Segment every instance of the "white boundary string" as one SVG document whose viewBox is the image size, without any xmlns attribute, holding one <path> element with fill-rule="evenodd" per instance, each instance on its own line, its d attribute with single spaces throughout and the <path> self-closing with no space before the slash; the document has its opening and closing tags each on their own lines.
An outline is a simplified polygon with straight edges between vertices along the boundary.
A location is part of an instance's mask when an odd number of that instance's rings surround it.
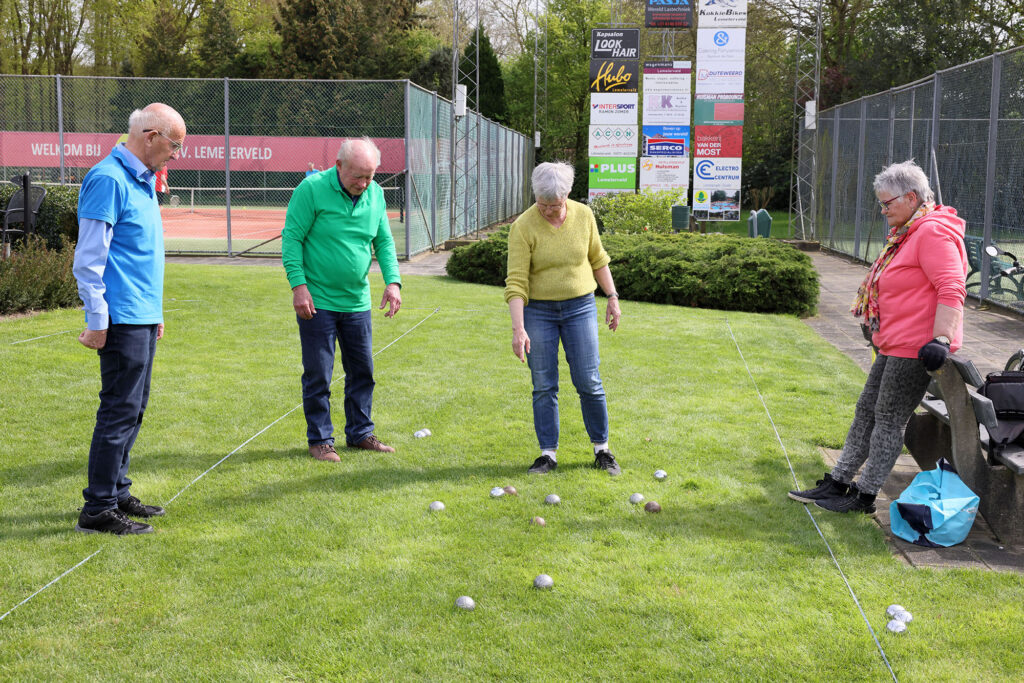
<svg viewBox="0 0 1024 683">
<path fill-rule="evenodd" d="M 810 506 L 805 504 L 804 509 L 825 545 L 834 564 L 847 588 L 871 635 L 882 658 L 894 681 L 899 681 L 875 632 L 861 605 L 859 600 L 830 545 L 810 510 Z M 793 478 L 794 484 L 799 488 L 799 483 L 786 449 L 770 412 L 748 365 L 727 318 L 725 321 L 732 339 L 739 355 L 744 364 L 746 371 L 770 422 L 776 437 L 785 457 Z"/>
<path fill-rule="evenodd" d="M 300 403 L 282 415 L 250 437 L 232 451 L 190 482 L 164 504 L 168 505 L 194 484 L 253 440 L 303 405 Z M 76 569 L 86 563 L 104 549 L 101 547 L 61 574 L 13 607 L 0 617 L 0 622 L 21 606 L 25 604 L 52 585 L 56 583 Z M 430 313 L 396 338 L 373 354 L 374 358 L 421 325 L 428 319 L 440 311 L 440 307 L 436 307 Z"/>
<path fill-rule="evenodd" d="M 10 345 L 20 344 L 37 340 L 60 335 L 69 333 L 75 330 L 66 330 L 59 332 L 55 333 L 31 338 L 13 342 L 10 342 Z"/>
</svg>

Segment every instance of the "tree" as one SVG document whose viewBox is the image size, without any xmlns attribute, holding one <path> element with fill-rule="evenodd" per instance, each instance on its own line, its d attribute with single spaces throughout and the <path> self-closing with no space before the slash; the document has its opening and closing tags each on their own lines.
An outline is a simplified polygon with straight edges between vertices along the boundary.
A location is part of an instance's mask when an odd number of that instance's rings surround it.
<svg viewBox="0 0 1024 683">
<path fill-rule="evenodd" d="M 236 63 L 240 54 L 240 36 L 234 24 L 232 13 L 225 0 L 212 0 L 201 12 L 200 32 L 195 75 L 202 77 L 223 77 L 236 75 Z"/>
<path fill-rule="evenodd" d="M 478 102 L 473 98 L 466 103 L 469 108 L 494 121 L 503 122 L 507 119 L 508 111 L 505 94 L 505 86 L 500 65 L 485 32 L 478 28 L 475 36 L 465 47 L 461 61 L 461 73 L 472 73 L 477 67 L 477 37 L 479 41 L 479 56 L 477 80 L 479 85 Z M 471 94 L 473 89 L 471 86 L 469 90 Z M 460 81 L 466 83 L 467 79 Z"/>
<path fill-rule="evenodd" d="M 451 47 L 442 46 L 437 48 L 410 73 L 409 77 L 413 82 L 446 98 L 450 98 L 452 91 L 452 66 Z"/>
<path fill-rule="evenodd" d="M 152 18 L 142 34 L 133 63 L 134 76 L 182 77 L 190 75 L 193 68 L 193 55 L 186 50 L 192 24 L 199 12 L 200 0 L 158 0 L 152 11 Z"/>
</svg>

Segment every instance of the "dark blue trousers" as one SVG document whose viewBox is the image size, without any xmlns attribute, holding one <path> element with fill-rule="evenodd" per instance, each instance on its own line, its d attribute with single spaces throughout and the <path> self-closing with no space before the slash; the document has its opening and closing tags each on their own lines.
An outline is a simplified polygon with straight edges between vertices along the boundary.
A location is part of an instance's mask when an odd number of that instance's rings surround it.
<svg viewBox="0 0 1024 683">
<path fill-rule="evenodd" d="M 153 362 L 156 347 L 157 325 L 141 325 L 111 324 L 108 329 L 105 346 L 98 351 L 101 374 L 100 404 L 89 454 L 88 473 L 88 486 L 83 492 L 85 503 L 83 510 L 92 515 L 117 506 L 118 501 L 127 499 L 132 481 L 127 477 L 131 449 L 138 435 L 149 396 Z"/>
<path fill-rule="evenodd" d="M 344 387 L 345 433 L 348 444 L 358 443 L 374 432 L 371 416 L 373 390 L 375 385 L 373 375 L 371 311 L 345 313 L 319 309 L 310 321 L 298 318 L 304 372 L 302 378 L 303 408 L 307 423 L 308 444 L 334 443 L 330 401 L 336 342 L 340 349 L 345 378 Z"/>
</svg>

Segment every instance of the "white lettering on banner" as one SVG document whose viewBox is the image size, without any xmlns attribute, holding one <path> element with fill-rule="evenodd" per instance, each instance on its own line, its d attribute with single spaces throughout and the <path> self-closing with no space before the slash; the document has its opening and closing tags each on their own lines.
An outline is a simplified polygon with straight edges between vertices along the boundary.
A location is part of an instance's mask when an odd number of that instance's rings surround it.
<svg viewBox="0 0 1024 683">
<path fill-rule="evenodd" d="M 604 163 L 599 164 L 599 169 L 601 173 L 609 172 L 628 173 L 635 173 L 636 167 L 636 163 L 618 163 L 614 164 Z"/>
</svg>

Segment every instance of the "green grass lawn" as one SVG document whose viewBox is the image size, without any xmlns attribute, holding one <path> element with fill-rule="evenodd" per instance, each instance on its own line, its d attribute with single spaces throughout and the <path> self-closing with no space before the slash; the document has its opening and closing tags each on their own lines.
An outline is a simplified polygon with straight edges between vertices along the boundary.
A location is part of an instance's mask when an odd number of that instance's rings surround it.
<svg viewBox="0 0 1024 683">
<path fill-rule="evenodd" d="M 341 464 L 318 463 L 306 455 L 297 331 L 283 272 L 265 267 L 167 266 L 166 338 L 160 342 L 149 410 L 132 458 L 133 493 L 152 503 L 170 502 L 153 535 L 125 539 L 74 533 L 99 387 L 97 356 L 76 344 L 82 313 L 65 310 L 0 322 L 0 615 L 91 555 L 90 559 L 0 621 L 0 680 L 794 680 L 883 681 L 891 676 L 844 581 L 848 581 L 900 680 L 1019 680 L 1024 660 L 1019 644 L 1024 612 L 1024 583 L 1017 574 L 912 569 L 892 556 L 871 519 L 813 512 L 842 569 L 841 575 L 803 506 L 786 499 L 792 459 L 801 488 L 822 475 L 818 446 L 841 445 L 864 374 L 797 319 L 626 303 L 619 332 L 601 331 L 602 370 L 609 401 L 613 449 L 624 469 L 616 479 L 594 469 L 575 394 L 563 367 L 562 433 L 558 472 L 534 478 L 524 472 L 536 455 L 528 371 L 511 355 L 509 318 L 498 289 L 427 277 L 406 277 L 402 312 L 392 321 L 375 312 L 377 434 L 398 448 L 391 456 L 343 450 Z M 886 632 L 884 609 L 898 601 L 916 617 L 902 636 Z M 635 491 L 662 503 L 662 514 L 647 514 L 627 501 Z M 552 591 L 536 591 L 531 582 L 541 572 L 555 578 Z M 518 497 L 488 498 L 490 487 L 510 483 Z M 453 608 L 464 593 L 478 602 L 473 613 Z M 762 394 L 785 447 L 781 448 L 753 383 Z M 558 508 L 542 505 L 548 492 L 562 496 Z M 444 513 L 427 513 L 433 499 L 447 504 Z M 545 529 L 528 524 L 534 514 L 547 518 Z M 657 467 L 670 473 L 662 483 L 651 477 Z M 339 382 L 335 414 L 342 417 Z M 413 438 L 425 426 L 434 436 Z"/>
</svg>

